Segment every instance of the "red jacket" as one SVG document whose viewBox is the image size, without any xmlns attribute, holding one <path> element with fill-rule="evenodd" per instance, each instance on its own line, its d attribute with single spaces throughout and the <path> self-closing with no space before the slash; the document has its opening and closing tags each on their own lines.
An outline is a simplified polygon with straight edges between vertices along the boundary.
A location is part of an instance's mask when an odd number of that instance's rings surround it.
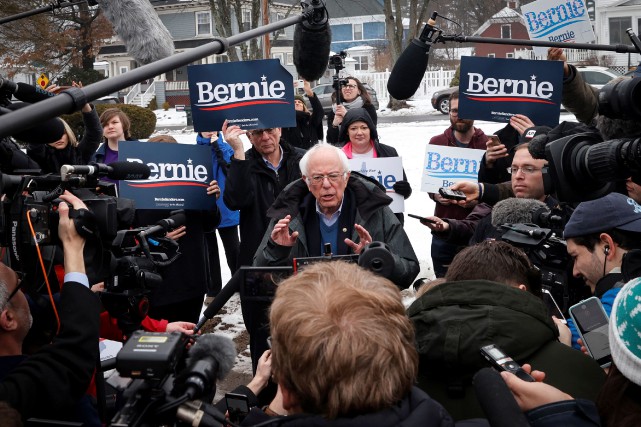
<svg viewBox="0 0 641 427">
<path fill-rule="evenodd" d="M 456 205 L 442 205 L 437 202 L 435 208 L 434 215 L 440 218 L 457 219 L 465 219 L 472 210 L 472 208 L 466 208 Z M 445 146 L 457 147 L 457 146 L 451 125 L 443 134 L 435 136 L 430 140 L 429 144 Z M 474 134 L 467 147 L 473 149 L 486 149 L 486 143 L 489 138 L 484 133 L 480 128 L 474 128 Z M 430 196 L 434 201 L 434 197 L 433 193 L 429 193 Z"/>
</svg>

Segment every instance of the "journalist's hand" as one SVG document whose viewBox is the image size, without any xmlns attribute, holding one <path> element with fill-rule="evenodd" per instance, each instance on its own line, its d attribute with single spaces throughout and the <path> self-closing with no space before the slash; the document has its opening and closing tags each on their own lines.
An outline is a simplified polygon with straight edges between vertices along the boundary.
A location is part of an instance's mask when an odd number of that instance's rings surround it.
<svg viewBox="0 0 641 427">
<path fill-rule="evenodd" d="M 513 374 L 505 371 L 500 374 L 512 393 L 521 410 L 525 412 L 546 404 L 569 400 L 573 400 L 573 397 L 563 392 L 552 386 L 542 382 L 545 373 L 538 371 L 532 371 L 528 373 L 535 378 L 537 382 L 527 382 L 520 379 Z M 523 368 L 527 372 L 531 370 L 530 365 L 524 365 Z"/>
<path fill-rule="evenodd" d="M 58 234 L 63 246 L 65 272 L 78 272 L 85 273 L 85 269 L 83 255 L 83 251 L 85 243 L 85 239 L 78 234 L 73 221 L 69 216 L 69 207 L 67 203 L 73 206 L 75 210 L 87 209 L 86 205 L 77 197 L 68 191 L 66 191 L 60 197 L 63 201 L 58 205 L 59 218 Z"/>
<path fill-rule="evenodd" d="M 194 331 L 193 331 L 196 325 L 194 323 L 182 321 L 172 322 L 167 324 L 166 331 L 168 333 L 175 332 L 179 332 L 183 333 L 187 335 L 193 335 Z"/>
<path fill-rule="evenodd" d="M 271 377 L 272 371 L 271 366 L 272 368 L 271 350 L 266 350 L 262 355 L 259 360 L 257 366 L 256 374 L 255 375 L 247 386 L 257 396 L 267 385 Z"/>
</svg>

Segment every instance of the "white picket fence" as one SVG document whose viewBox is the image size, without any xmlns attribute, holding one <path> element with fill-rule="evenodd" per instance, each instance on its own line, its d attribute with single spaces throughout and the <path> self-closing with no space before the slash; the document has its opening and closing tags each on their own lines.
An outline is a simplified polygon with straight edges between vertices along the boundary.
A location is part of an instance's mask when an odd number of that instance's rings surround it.
<svg viewBox="0 0 641 427">
<path fill-rule="evenodd" d="M 434 71 L 427 71 L 424 76 L 419 87 L 414 96 L 419 97 L 431 94 L 435 88 L 445 87 L 449 87 L 451 81 L 455 73 L 455 70 L 445 70 L 441 69 Z M 389 94 L 387 90 L 387 82 L 391 73 L 388 71 L 383 72 L 367 73 L 356 73 L 354 76 L 360 80 L 369 84 L 376 91 L 378 99 L 389 99 Z"/>
</svg>

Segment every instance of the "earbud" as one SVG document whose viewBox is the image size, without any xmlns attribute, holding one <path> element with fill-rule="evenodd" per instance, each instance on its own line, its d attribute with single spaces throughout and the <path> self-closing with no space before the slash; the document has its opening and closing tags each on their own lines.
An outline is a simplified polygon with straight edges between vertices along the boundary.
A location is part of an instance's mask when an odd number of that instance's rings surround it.
<svg viewBox="0 0 641 427">
<path fill-rule="evenodd" d="M 610 248 L 607 244 L 604 248 L 604 253 L 606 256 L 609 255 L 610 251 Z"/>
</svg>

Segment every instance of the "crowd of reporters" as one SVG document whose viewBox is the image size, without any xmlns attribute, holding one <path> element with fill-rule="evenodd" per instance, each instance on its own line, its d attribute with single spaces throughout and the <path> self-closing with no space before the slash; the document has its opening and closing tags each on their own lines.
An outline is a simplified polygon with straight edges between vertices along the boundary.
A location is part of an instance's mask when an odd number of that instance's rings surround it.
<svg viewBox="0 0 641 427">
<path fill-rule="evenodd" d="M 536 127 L 526 116 L 516 116 L 505 129 L 498 145 L 454 115 L 441 144 L 469 145 L 455 136 L 469 133 L 487 148 L 479 183 L 460 182 L 451 188 L 465 192 L 466 200 L 457 203 L 433 195 L 439 209 L 424 222 L 440 242 L 431 248 L 439 263 L 436 281 L 423 280 L 415 300 L 406 311 L 399 289 L 407 288 L 418 275 L 418 260 L 403 228 L 403 219 L 389 210 L 390 199 L 378 183 L 349 170 L 347 158 L 396 156 L 396 151 L 378 140 L 375 113 L 359 80 L 350 77 L 341 89 L 344 104 L 334 106 L 326 137 L 341 148 L 323 142 L 317 118 L 302 109 L 297 127 L 286 132 L 278 128 L 246 131 L 226 123 L 217 138 L 207 140 L 226 180 L 224 188 L 214 179 L 206 193 L 219 199 L 229 212 L 239 211 L 240 241 L 236 260 L 233 242 L 227 255 L 230 267 L 291 265 L 293 258 L 322 256 L 325 243 L 331 243 L 335 255 L 361 254 L 371 243 L 382 242 L 391 254 L 388 279 L 347 263 L 316 263 L 281 283 L 271 305 L 241 301 L 256 378 L 246 387 L 238 388 L 256 405 L 241 424 L 252 425 L 271 419 L 275 424 L 326 425 L 486 425 L 492 409 L 481 403 L 482 387 L 475 387 L 474 374 L 486 365 L 478 350 L 486 344 L 496 344 L 537 380 L 530 384 L 505 371 L 501 375 L 530 425 L 631 426 L 641 422 L 641 361 L 638 308 L 641 297 L 640 270 L 641 205 L 635 199 L 635 175 L 620 190 L 578 203 L 564 203 L 546 184 L 547 160 L 532 157 L 527 143 L 534 137 L 566 136 L 568 125 L 552 130 Z M 19 363 L 5 372 L 0 387 L 0 398 L 24 418 L 36 417 L 96 420 L 81 409 L 98 359 L 96 341 L 109 333 L 99 322 L 99 300 L 91 293 L 82 255 L 86 238 L 79 235 L 66 202 L 76 210 L 87 209 L 81 199 L 67 193 L 61 197 L 59 235 L 65 257 L 58 309 L 60 329 L 53 341 L 25 359 L 18 351 Z M 541 299 L 541 269 L 527 252 L 502 241 L 506 215 L 497 202 L 510 196 L 539 203 L 538 207 L 560 211 L 568 223 L 560 228 L 569 255 L 563 267 L 588 287 L 578 284 L 574 304 L 584 296 L 597 295 L 610 315 L 609 336 L 612 364 L 607 373 L 583 350 L 571 318 L 568 325 L 550 316 Z M 213 297 L 218 290 L 212 283 L 211 240 L 204 237 L 220 224 L 220 204 L 212 212 L 190 213 L 186 228 L 168 233 L 191 250 L 185 260 L 165 272 L 163 285 L 151 293 L 152 318 L 138 319 L 143 330 L 192 333 L 204 295 Z M 103 145 L 98 149 L 95 108 L 88 104 L 82 111 L 87 131 L 80 141 L 56 119 L 46 124 L 52 140 L 27 152 L 42 169 L 58 162 L 84 165 L 91 157 L 106 164 L 118 160 L 118 142 L 129 139 L 130 120 L 116 108 L 101 115 Z M 593 132 L 605 139 L 640 136 L 635 120 L 601 117 L 596 93 L 586 86 L 571 65 L 565 64 L 564 103 Z M 29 311 L 16 274 L 5 266 L 0 273 L 1 339 L 11 338 L 16 348 L 30 328 Z M 405 176 L 393 189 L 407 199 L 412 190 Z M 136 227 L 155 222 L 159 217 L 137 212 Z M 179 289 L 185 271 L 190 271 L 192 285 Z M 2 148 L 29 163 L 7 142 Z M 579 90 L 582 103 L 565 103 Z M 253 146 L 245 151 L 240 135 L 246 135 Z M 552 59 L 563 59 L 562 52 L 550 50 Z M 519 204 L 502 204 L 510 212 Z M 109 319 L 110 328 L 119 327 L 117 320 Z M 6 83 L 16 97 L 16 87 Z M 265 348 L 269 336 L 272 350 Z"/>
</svg>

